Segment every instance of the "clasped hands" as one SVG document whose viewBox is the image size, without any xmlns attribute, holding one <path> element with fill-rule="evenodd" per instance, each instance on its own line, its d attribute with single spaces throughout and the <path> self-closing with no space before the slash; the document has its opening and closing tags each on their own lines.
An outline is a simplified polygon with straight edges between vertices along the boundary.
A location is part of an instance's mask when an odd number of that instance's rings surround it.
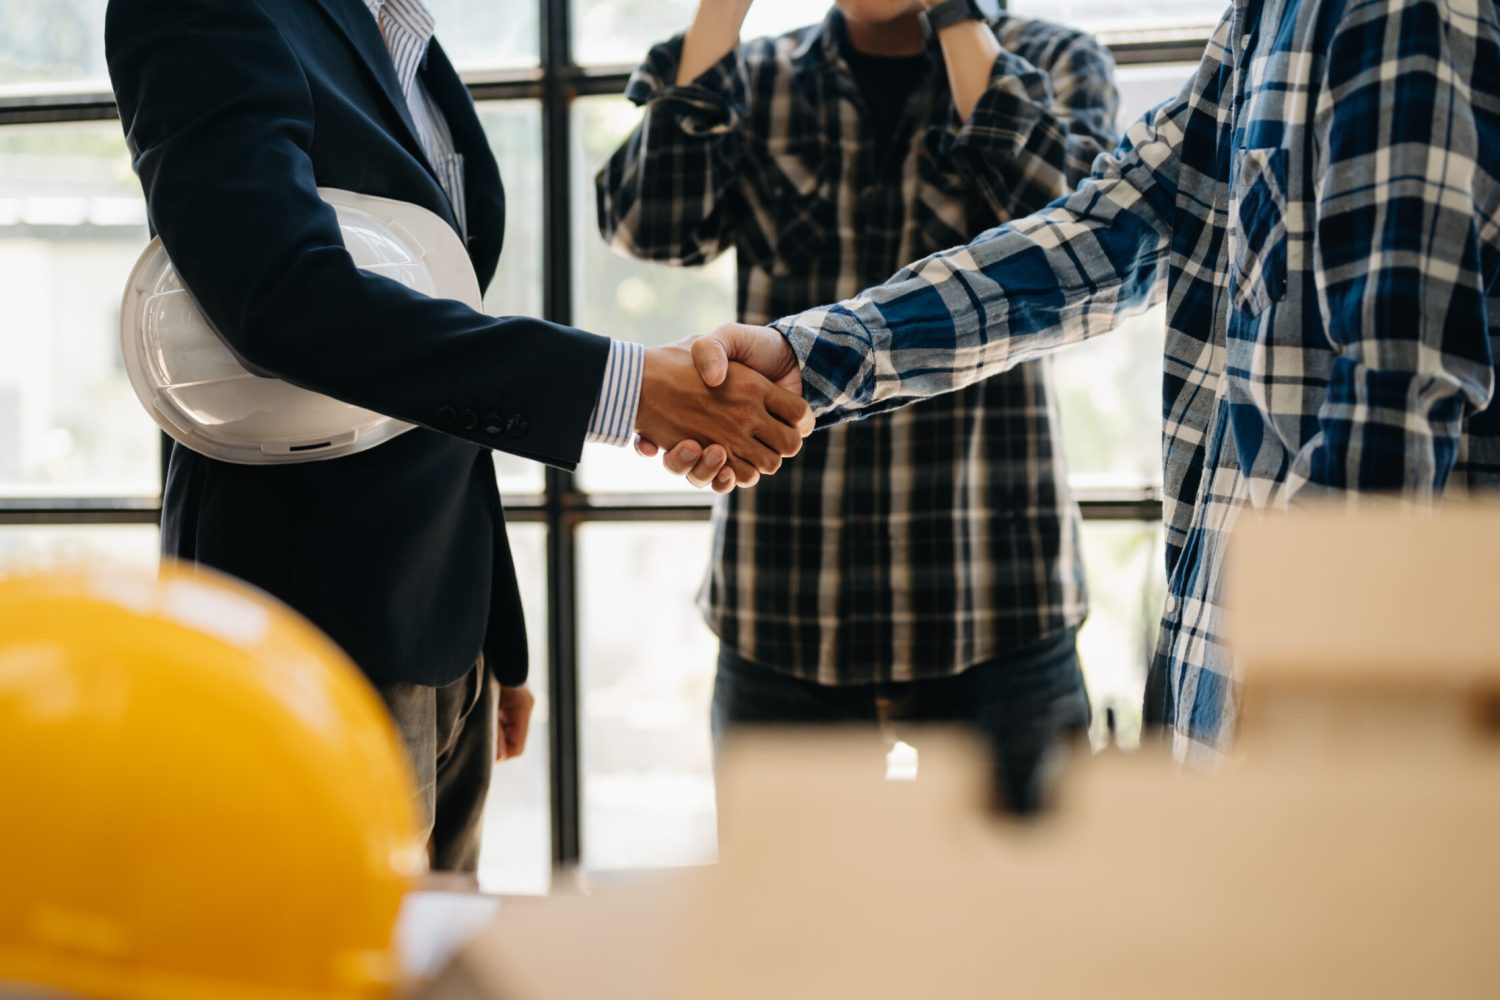
<svg viewBox="0 0 1500 1000">
<path fill-rule="evenodd" d="M 638 453 L 650 458 L 666 449 L 664 464 L 673 474 L 684 475 L 696 486 L 710 485 L 719 493 L 754 485 L 762 474 L 775 474 L 784 458 L 794 456 L 814 427 L 814 418 L 802 395 L 800 368 L 788 342 L 775 329 L 736 323 L 722 325 L 710 334 L 647 350 L 636 424 Z"/>
</svg>

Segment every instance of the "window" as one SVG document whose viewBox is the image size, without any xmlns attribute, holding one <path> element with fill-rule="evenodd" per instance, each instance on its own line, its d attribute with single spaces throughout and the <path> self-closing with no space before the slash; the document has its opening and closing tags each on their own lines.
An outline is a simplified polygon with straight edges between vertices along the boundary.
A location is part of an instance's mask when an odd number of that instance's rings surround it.
<svg viewBox="0 0 1500 1000">
<path fill-rule="evenodd" d="M 0 8 L 0 94 L 25 90 L 60 92 L 108 88 L 104 57 L 103 28 L 107 0 L 7 0 Z"/>
<path fill-rule="evenodd" d="M 609 869 L 677 865 L 712 860 L 715 854 L 714 798 L 708 714 L 718 644 L 693 607 L 708 551 L 709 527 L 703 524 L 633 525 L 585 525 L 580 532 L 580 577 L 583 798 L 583 862 L 588 868 Z"/>
<path fill-rule="evenodd" d="M 697 5 L 695 0 L 576 0 L 574 46 L 578 61 L 585 65 L 638 65 L 650 46 L 687 29 Z M 823 19 L 826 6 L 806 4 L 805 0 L 756 0 L 745 21 L 742 37 L 747 38 L 778 34 Z"/>
<path fill-rule="evenodd" d="M 539 56 L 539 29 L 538 10 L 535 4 L 486 0 L 424 0 L 435 20 L 437 36 L 455 67 L 461 71 L 480 71 L 535 66 Z"/>
<path fill-rule="evenodd" d="M 547 678 L 548 644 L 546 529 L 538 524 L 511 524 L 508 532 L 528 628 L 531 688 L 537 699 L 525 754 L 519 759 L 504 762 L 495 768 L 485 815 L 479 877 L 483 889 L 510 894 L 544 894 L 550 886 L 551 864 L 550 770 L 548 755 L 551 728 Z"/>
<path fill-rule="evenodd" d="M 527 757 L 496 770 L 480 880 L 487 888 L 508 892 L 545 892 L 554 862 L 612 868 L 696 863 L 714 856 L 714 808 L 708 718 L 716 643 L 693 605 L 708 557 L 708 497 L 625 451 L 590 447 L 576 476 L 497 455 L 528 620 L 538 709 Z M 11 310 L 0 330 L 0 570 L 100 559 L 150 566 L 158 536 L 149 521 L 160 493 L 160 435 L 129 392 L 118 357 L 118 301 L 126 274 L 146 240 L 144 205 L 112 115 L 102 43 L 105 0 L 6 0 L 0 7 L 0 293 Z M 619 93 L 648 46 L 686 28 L 696 0 L 429 0 L 445 50 L 470 81 L 506 182 L 508 214 L 505 251 L 484 305 L 491 314 L 540 315 L 607 334 L 659 344 L 707 329 L 733 316 L 733 260 L 727 256 L 703 268 L 673 269 L 626 260 L 600 243 L 594 216 L 593 173 L 640 117 Z M 1139 688 L 1161 601 L 1161 534 L 1150 490 L 1159 479 L 1160 313 L 1053 359 L 1065 447 L 1086 518 L 1084 547 L 1094 609 L 1080 642 L 1101 733 L 1105 708 L 1113 709 L 1122 736 L 1138 724 Z M 1036 0 L 1011 0 L 1014 12 L 1065 21 L 1129 43 L 1117 48 L 1123 127 L 1180 88 L 1222 5 L 1201 0 L 1159 0 L 1145 5 L 1086 0 L 1043 6 Z M 822 19 L 827 4 L 756 0 L 746 21 L 746 36 L 778 33 Z"/>
<path fill-rule="evenodd" d="M 1125 34 L 1155 31 L 1196 32 L 1204 37 L 1223 15 L 1228 5 L 1211 0 L 1149 0 L 1143 3 L 1107 0 L 1011 0 L 1005 5 L 1013 13 L 1021 16 L 1047 19 L 1097 33 Z"/>
<path fill-rule="evenodd" d="M 145 211 L 118 126 L 114 122 L 17 126 L 0 130 L 0 299 L 7 303 L 7 319 L 0 327 L 0 489 L 16 493 L 138 494 L 156 492 L 158 477 L 158 440 L 154 424 L 145 416 L 126 379 L 119 350 L 119 304 L 126 277 L 146 240 Z"/>
<path fill-rule="evenodd" d="M 541 316 L 542 312 L 542 258 L 532 249 L 541 246 L 543 223 L 542 203 L 541 110 L 535 101 L 488 101 L 479 105 L 481 120 L 499 164 L 506 192 L 506 229 L 499 269 L 485 293 L 484 308 L 491 315 Z M 507 495 L 540 494 L 544 487 L 541 466 L 504 453 L 494 454 L 501 490 Z M 486 9 L 498 9 L 492 3 Z"/>
<path fill-rule="evenodd" d="M 138 568 L 150 568 L 156 565 L 158 552 L 157 529 L 152 525 L 48 526 L 0 526 L 0 574 L 100 562 Z"/>
</svg>

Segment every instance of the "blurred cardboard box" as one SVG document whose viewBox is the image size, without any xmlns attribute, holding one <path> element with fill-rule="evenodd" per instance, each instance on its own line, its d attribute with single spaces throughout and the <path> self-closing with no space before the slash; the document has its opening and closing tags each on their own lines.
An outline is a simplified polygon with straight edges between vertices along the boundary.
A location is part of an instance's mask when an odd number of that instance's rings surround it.
<svg viewBox="0 0 1500 1000">
<path fill-rule="evenodd" d="M 1181 772 L 1157 749 L 1080 761 L 1051 815 L 1022 824 L 987 811 L 986 764 L 973 746 L 950 734 L 913 737 L 920 756 L 916 782 L 890 782 L 870 763 L 867 737 L 795 734 L 746 736 L 727 747 L 721 775 L 721 864 L 501 913 L 433 985 L 431 1000 L 703 1000 L 782 1000 L 1043 997 L 1385 998 L 1494 996 L 1500 979 L 1500 858 L 1500 746 L 1482 711 L 1500 673 L 1500 602 L 1492 578 L 1500 564 L 1500 516 L 1487 507 L 1437 519 L 1395 511 L 1243 523 L 1232 588 L 1247 676 L 1245 746 L 1213 777 Z"/>
<path fill-rule="evenodd" d="M 1306 750 L 1316 743 L 1374 752 L 1385 746 L 1407 754 L 1438 744 L 1487 738 L 1500 718 L 1500 510 L 1500 503 L 1456 503 L 1432 511 L 1367 500 L 1358 510 L 1338 507 L 1264 516 L 1245 513 L 1236 527 L 1226 589 L 1233 635 L 1244 679 L 1240 742 L 1244 748 L 1273 745 Z"/>
</svg>

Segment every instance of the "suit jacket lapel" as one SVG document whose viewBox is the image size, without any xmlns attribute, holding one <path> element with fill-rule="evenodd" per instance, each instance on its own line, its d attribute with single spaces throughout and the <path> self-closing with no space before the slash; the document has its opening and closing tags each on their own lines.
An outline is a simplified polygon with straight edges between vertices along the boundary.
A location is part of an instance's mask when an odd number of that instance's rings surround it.
<svg viewBox="0 0 1500 1000">
<path fill-rule="evenodd" d="M 445 120 L 456 150 L 464 156 L 466 214 L 469 225 L 469 250 L 482 284 L 487 284 L 498 259 L 504 232 L 505 202 L 502 182 L 486 135 L 468 91 L 435 37 L 429 49 L 429 58 L 418 75 Z"/>
<path fill-rule="evenodd" d="M 403 133 L 398 138 L 419 161 L 426 165 L 426 158 L 419 141 L 405 96 L 401 89 L 390 54 L 376 22 L 362 0 L 315 0 L 338 27 L 355 50 L 359 53 L 381 92 L 396 115 Z"/>
</svg>

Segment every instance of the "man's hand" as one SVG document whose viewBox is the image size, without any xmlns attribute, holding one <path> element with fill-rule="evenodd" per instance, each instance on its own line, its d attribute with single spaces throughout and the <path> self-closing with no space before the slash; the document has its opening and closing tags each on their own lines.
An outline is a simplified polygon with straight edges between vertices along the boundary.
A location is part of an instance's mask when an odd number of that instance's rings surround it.
<svg viewBox="0 0 1500 1000">
<path fill-rule="evenodd" d="M 715 488 L 753 485 L 762 473 L 771 474 L 779 469 L 782 459 L 796 454 L 814 425 L 810 410 L 797 392 L 775 384 L 745 366 L 704 356 L 715 364 L 712 383 L 702 373 L 695 353 L 684 343 L 647 350 L 636 430 L 645 442 L 673 441 L 681 443 L 673 449 L 677 474 L 686 474 L 698 486 L 713 480 Z M 710 442 L 706 448 L 696 442 Z"/>
<path fill-rule="evenodd" d="M 502 761 L 521 756 L 525 749 L 530 722 L 534 707 L 534 696 L 527 688 L 501 687 L 498 704 L 497 717 L 498 730 L 497 735 L 496 759 Z"/>
<path fill-rule="evenodd" d="M 784 337 L 772 328 L 730 322 L 690 342 L 690 348 L 695 367 L 706 386 L 717 387 L 723 384 L 735 363 L 751 368 L 788 392 L 802 396 L 800 370 L 796 357 Z M 673 474 L 684 475 L 696 486 L 711 485 L 716 492 L 728 493 L 737 485 L 748 486 L 754 484 L 740 479 L 735 469 L 726 467 L 724 449 L 713 445 L 703 449 L 695 440 L 679 442 L 664 458 L 664 465 Z M 643 435 L 636 442 L 637 451 L 645 457 L 654 457 L 660 450 L 655 440 Z M 812 430 L 812 419 L 809 411 L 798 429 L 804 438 Z"/>
<path fill-rule="evenodd" d="M 801 397 L 802 389 L 798 360 L 784 336 L 773 328 L 737 323 L 728 323 L 703 336 L 694 339 L 690 344 L 694 362 L 705 384 L 716 387 L 724 381 L 731 362 L 736 362 L 754 370 L 784 389 Z"/>
</svg>

